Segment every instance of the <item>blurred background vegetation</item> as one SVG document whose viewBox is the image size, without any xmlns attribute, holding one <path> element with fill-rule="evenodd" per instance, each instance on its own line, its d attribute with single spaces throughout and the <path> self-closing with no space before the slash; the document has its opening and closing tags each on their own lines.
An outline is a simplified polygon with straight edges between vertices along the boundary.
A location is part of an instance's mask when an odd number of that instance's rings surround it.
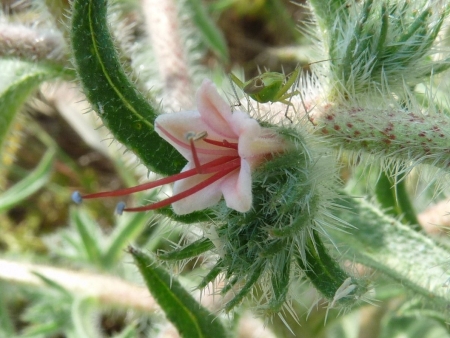
<svg viewBox="0 0 450 338">
<path fill-rule="evenodd" d="M 113 212 L 117 200 L 107 199 L 76 207 L 71 204 L 70 195 L 75 190 L 90 192 L 116 189 L 134 184 L 147 178 L 147 173 L 131 155 L 115 144 L 91 114 L 83 115 L 88 109 L 73 80 L 73 75 L 67 70 L 67 80 L 41 85 L 20 110 L 14 121 L 1 154 L 0 179 L 0 337 L 166 337 L 175 333 L 144 287 L 136 268 L 125 252 L 127 245 L 132 243 L 148 251 L 169 250 L 177 243 L 197 236 L 195 229 L 173 225 L 151 213 L 115 217 Z M 249 316 L 244 307 L 235 317 L 240 323 L 236 336 L 245 337 L 318 337 L 445 337 L 449 335 L 446 316 L 433 311 L 426 317 L 416 315 L 421 307 L 420 300 L 410 300 L 407 292 L 384 277 L 361 266 L 361 273 L 372 277 L 376 284 L 377 302 L 342 312 L 331 310 L 325 323 L 326 308 L 314 305 L 318 297 L 309 286 L 301 283 L 297 286 L 301 298 L 294 306 L 297 320 L 287 313 L 268 322 L 266 331 L 262 322 Z M 287 0 L 221 0 L 217 1 L 179 1 L 180 13 L 186 14 L 180 25 L 187 21 L 195 32 L 203 29 L 195 25 L 191 2 L 203 7 L 225 38 L 229 56 L 224 69 L 242 69 L 246 79 L 265 69 L 289 73 L 299 64 L 304 65 L 315 60 L 311 43 L 304 35 L 311 25 L 311 13 L 300 3 L 294 4 Z M 1 25 L 20 24 L 35 30 L 47 30 L 49 35 L 59 28 L 64 36 L 66 19 L 57 10 L 67 10 L 68 3 L 52 0 L 47 1 L 48 8 L 56 14 L 54 31 L 49 29 L 42 11 L 45 4 L 26 0 L 12 1 L 4 0 L 2 4 Z M 122 0 L 117 3 L 117 20 L 127 23 L 126 40 L 138 50 L 147 43 L 143 19 L 138 0 Z M 224 55 L 220 55 L 200 40 L 193 43 L 196 65 L 200 74 L 223 77 Z M 342 179 L 355 186 L 354 191 L 367 192 L 373 189 L 373 176 L 343 167 Z M 206 270 L 199 261 L 175 268 L 185 286 L 192 288 Z M 124 63 L 136 74 L 148 74 L 144 64 L 133 63 L 134 48 L 124 54 Z M 425 193 L 415 198 L 416 206 L 427 205 L 432 193 Z M 10 55 L 2 49 L 3 56 L 33 59 L 33 55 Z M 437 237 L 443 235 L 439 228 L 426 229 Z M 71 67 L 67 59 L 59 62 L 64 67 Z M 435 222 L 443 225 L 450 220 L 443 218 Z M 149 196 L 141 195 L 133 203 Z M 141 84 L 147 91 L 151 84 Z M 119 46 L 126 51 L 129 46 Z"/>
</svg>

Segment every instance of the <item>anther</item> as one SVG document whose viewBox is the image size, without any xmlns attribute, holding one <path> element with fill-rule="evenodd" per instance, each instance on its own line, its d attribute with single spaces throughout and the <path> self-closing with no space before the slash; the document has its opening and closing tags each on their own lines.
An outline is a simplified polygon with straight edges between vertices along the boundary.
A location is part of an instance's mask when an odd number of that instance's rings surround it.
<svg viewBox="0 0 450 338">
<path fill-rule="evenodd" d="M 198 132 L 198 133 L 190 131 L 191 132 L 186 133 L 186 139 L 190 141 L 196 141 L 204 138 L 208 136 L 207 131 Z"/>
<path fill-rule="evenodd" d="M 119 202 L 116 206 L 115 212 L 117 213 L 115 214 L 122 215 L 125 208 L 126 208 L 126 204 L 123 202 Z"/>
<path fill-rule="evenodd" d="M 77 204 L 81 204 L 83 200 L 82 196 L 79 191 L 74 191 L 71 196 L 72 201 Z"/>
</svg>

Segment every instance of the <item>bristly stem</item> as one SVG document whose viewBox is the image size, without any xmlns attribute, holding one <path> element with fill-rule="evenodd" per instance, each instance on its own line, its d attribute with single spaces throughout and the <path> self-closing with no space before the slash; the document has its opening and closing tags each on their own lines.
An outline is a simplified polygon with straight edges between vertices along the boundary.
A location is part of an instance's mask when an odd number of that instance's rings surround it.
<svg viewBox="0 0 450 338">
<path fill-rule="evenodd" d="M 389 161 L 393 158 L 414 164 L 429 164 L 445 170 L 450 170 L 450 151 L 449 147 L 450 119 L 443 115 L 432 114 L 426 115 L 405 110 L 395 109 L 384 109 L 357 107 L 347 107 L 343 108 L 331 107 L 328 111 L 324 111 L 319 115 L 315 116 L 315 120 L 318 124 L 322 134 L 332 138 L 335 147 L 358 152 L 362 150 L 374 155 L 385 156 Z"/>
</svg>

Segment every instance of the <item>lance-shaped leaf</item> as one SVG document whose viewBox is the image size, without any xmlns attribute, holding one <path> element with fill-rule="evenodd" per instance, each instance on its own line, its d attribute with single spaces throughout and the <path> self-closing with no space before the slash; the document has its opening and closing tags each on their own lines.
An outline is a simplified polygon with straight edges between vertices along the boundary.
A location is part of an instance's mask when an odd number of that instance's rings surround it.
<svg viewBox="0 0 450 338">
<path fill-rule="evenodd" d="M 450 269 L 449 262 L 450 252 L 442 247 L 438 246 L 433 240 L 390 217 L 368 202 L 360 199 L 348 199 L 343 203 L 347 209 L 338 209 L 337 216 L 354 226 L 343 231 L 330 231 L 330 235 L 336 242 L 345 243 L 345 247 L 341 247 L 341 251 L 350 259 L 381 271 L 415 293 L 423 295 L 425 299 L 432 299 L 435 305 L 446 307 L 450 305 L 450 294 L 445 286 L 449 277 Z"/>
<path fill-rule="evenodd" d="M 205 42 L 220 59 L 225 62 L 229 62 L 229 53 L 226 41 L 222 33 L 211 19 L 205 8 L 200 0 L 190 0 L 185 3 L 187 7 L 191 12 L 192 18 L 199 30 Z"/>
<path fill-rule="evenodd" d="M 106 17 L 107 11 L 107 2 L 94 0 L 78 0 L 73 2 L 73 11 L 71 31 L 71 41 L 76 69 L 88 99 L 114 137 L 137 155 L 145 165 L 155 172 L 163 174 L 173 174 L 179 172 L 185 164 L 183 157 L 154 131 L 154 121 L 158 113 L 156 106 L 152 106 L 127 77 L 121 65 L 109 31 Z"/>
<path fill-rule="evenodd" d="M 129 247 L 129 251 L 133 256 L 150 292 L 164 311 L 167 317 L 177 328 L 182 337 L 190 338 L 203 337 L 203 338 L 212 337 L 218 338 L 223 337 L 227 337 L 226 332 L 219 319 L 200 305 L 181 285 L 176 278 L 172 276 L 162 268 L 157 266 L 155 261 L 152 257 L 133 247 Z"/>
<path fill-rule="evenodd" d="M 201 254 L 214 248 L 214 244 L 210 239 L 206 238 L 202 238 L 182 248 L 177 249 L 172 251 L 159 254 L 158 257 L 159 259 L 168 261 L 173 260 L 179 260 L 192 258 L 200 255 Z"/>
<path fill-rule="evenodd" d="M 16 59 L 2 59 L 0 63 L 0 151 L 3 153 L 7 138 L 17 113 L 25 101 L 37 86 L 44 81 L 54 78 L 61 73 L 54 68 L 34 63 L 23 61 Z"/>
<path fill-rule="evenodd" d="M 367 292 L 367 287 L 363 280 L 359 280 L 349 275 L 329 253 L 317 231 L 313 231 L 311 238 L 308 241 L 306 251 L 306 261 L 299 257 L 297 259 L 297 263 L 303 270 L 306 276 L 323 297 L 330 301 L 328 308 L 332 308 L 337 305 L 342 306 L 350 306 L 356 304 L 360 297 Z"/>
<path fill-rule="evenodd" d="M 50 178 L 54 155 L 54 150 L 49 150 L 43 157 L 38 166 L 26 177 L 11 187 L 0 196 L 0 213 L 5 211 L 20 203 L 29 196 L 31 195 L 44 186 Z"/>
</svg>

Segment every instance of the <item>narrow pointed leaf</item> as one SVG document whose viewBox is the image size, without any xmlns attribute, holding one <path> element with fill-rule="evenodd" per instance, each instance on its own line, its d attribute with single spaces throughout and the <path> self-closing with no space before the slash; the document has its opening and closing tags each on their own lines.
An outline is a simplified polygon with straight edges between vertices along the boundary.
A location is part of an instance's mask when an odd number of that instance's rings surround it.
<svg viewBox="0 0 450 338">
<path fill-rule="evenodd" d="M 94 338 L 99 337 L 100 333 L 95 322 L 95 305 L 97 305 L 94 299 L 90 298 L 84 298 L 78 297 L 73 301 L 71 311 L 71 316 L 73 323 L 76 336 L 80 337 L 89 338 Z"/>
<path fill-rule="evenodd" d="M 18 204 L 44 186 L 49 180 L 51 173 L 54 155 L 54 150 L 49 150 L 44 156 L 37 167 L 26 177 L 7 190 L 7 191 L 0 195 L 0 213 L 9 209 Z"/>
<path fill-rule="evenodd" d="M 213 338 L 227 337 L 225 330 L 219 319 L 200 305 L 181 285 L 176 278 L 172 276 L 162 268 L 155 265 L 155 261 L 152 257 L 133 247 L 129 247 L 129 252 L 133 256 L 150 292 L 164 311 L 167 317 L 175 326 L 178 330 L 181 336 L 187 338 L 204 338 L 215 337 Z"/>
<path fill-rule="evenodd" d="M 337 216 L 354 226 L 354 228 L 347 228 L 346 232 L 340 231 L 331 231 L 330 233 L 335 241 L 346 245 L 341 247 L 341 251 L 350 259 L 376 269 L 391 277 L 413 292 L 423 295 L 425 299 L 432 299 L 434 306 L 450 307 L 450 294 L 445 286 L 447 280 L 450 273 L 449 259 L 450 251 L 438 245 L 434 241 L 423 234 L 413 230 L 409 227 L 386 215 L 375 206 L 364 200 L 350 198 L 341 202 L 347 209 L 340 209 Z"/>
<path fill-rule="evenodd" d="M 185 3 L 190 9 L 192 13 L 193 20 L 197 26 L 201 33 L 204 39 L 207 44 L 220 59 L 225 63 L 229 61 L 229 54 L 227 44 L 225 39 L 222 33 L 209 16 L 203 5 L 201 0 L 189 0 Z"/>
<path fill-rule="evenodd" d="M 75 66 L 86 95 L 92 106 L 97 112 L 102 120 L 118 141 L 122 143 L 134 152 L 142 161 L 148 167 L 155 172 L 168 175 L 179 172 L 186 162 L 180 154 L 154 131 L 154 121 L 159 113 L 156 104 L 152 106 L 127 77 L 120 62 L 109 31 L 107 21 L 107 1 L 91 0 L 76 0 L 73 4 L 73 11 L 71 31 L 71 41 L 75 62 Z"/>
<path fill-rule="evenodd" d="M 14 324 L 12 319 L 10 313 L 7 301 L 7 296 L 8 292 L 4 292 L 0 293 L 0 336 L 11 337 L 15 335 Z M 1 285 L 3 283 L 0 283 L 0 287 L 1 287 L 3 291 L 4 291 L 8 288 L 4 287 L 7 285 Z"/>
<path fill-rule="evenodd" d="M 97 225 L 88 215 L 88 214 L 81 209 L 77 208 L 73 208 L 71 212 L 71 220 L 73 221 L 82 241 L 84 251 L 86 255 L 90 262 L 100 265 L 102 265 L 101 256 L 101 249 L 99 246 L 99 242 L 94 236 L 91 229 L 96 229 Z"/>
<path fill-rule="evenodd" d="M 141 233 L 146 226 L 148 226 L 149 220 L 152 214 L 148 213 L 133 213 L 126 215 L 129 217 L 121 217 L 118 225 L 109 237 L 109 242 L 103 254 L 103 266 L 110 267 L 116 263 L 123 253 L 125 248 Z"/>
<path fill-rule="evenodd" d="M 3 153 L 6 140 L 17 113 L 31 93 L 35 90 L 38 85 L 44 81 L 52 79 L 60 75 L 60 72 L 51 67 L 29 62 L 23 61 L 16 59 L 1 59 L 0 62 L 0 150 Z"/>
<path fill-rule="evenodd" d="M 214 244 L 207 238 L 202 238 L 182 248 L 168 252 L 164 253 L 158 255 L 158 258 L 162 260 L 180 260 L 194 257 L 199 255 L 214 248 Z"/>
<path fill-rule="evenodd" d="M 341 299 L 339 296 L 339 292 L 348 279 L 350 278 L 351 284 L 355 286 L 355 288 L 351 294 L 347 295 L 341 302 L 349 303 L 353 303 L 355 299 L 354 295 L 359 295 L 365 292 L 366 290 L 363 285 L 359 285 L 358 281 L 350 276 L 329 253 L 321 239 L 315 230 L 313 234 L 313 239 L 310 239 L 307 245 L 306 256 L 307 266 L 301 258 L 297 258 L 297 262 L 316 289 L 326 298 L 334 302 Z"/>
</svg>

